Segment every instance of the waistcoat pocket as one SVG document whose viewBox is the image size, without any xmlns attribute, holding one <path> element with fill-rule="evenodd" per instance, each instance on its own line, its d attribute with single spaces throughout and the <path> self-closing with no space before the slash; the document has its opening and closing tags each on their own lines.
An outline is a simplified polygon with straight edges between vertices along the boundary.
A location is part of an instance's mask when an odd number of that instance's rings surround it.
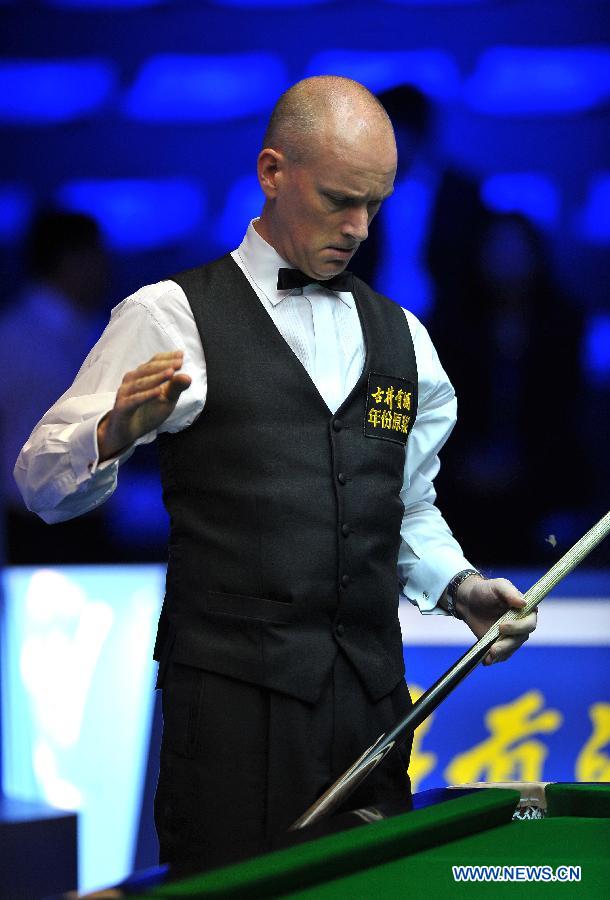
<svg viewBox="0 0 610 900">
<path fill-rule="evenodd" d="M 206 602 L 206 608 L 208 612 L 221 614 L 243 619 L 249 619 L 276 624 L 288 624 L 294 620 L 294 610 L 292 604 L 275 601 L 263 598 L 212 591 L 208 591 Z"/>
</svg>

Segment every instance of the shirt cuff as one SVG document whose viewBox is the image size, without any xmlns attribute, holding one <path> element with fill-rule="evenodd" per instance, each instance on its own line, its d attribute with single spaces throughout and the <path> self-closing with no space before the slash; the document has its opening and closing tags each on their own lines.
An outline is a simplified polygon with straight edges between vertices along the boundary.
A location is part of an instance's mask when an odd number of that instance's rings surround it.
<svg viewBox="0 0 610 900">
<path fill-rule="evenodd" d="M 70 444 L 70 461 L 74 475 L 77 484 L 81 484 L 96 474 L 121 462 L 133 453 L 133 447 L 126 448 L 123 452 L 100 463 L 97 435 L 99 422 L 109 411 L 105 411 L 95 418 L 78 423 L 71 437 Z"/>
<path fill-rule="evenodd" d="M 410 567 L 408 577 L 402 589 L 402 593 L 412 604 L 417 606 L 422 614 L 448 615 L 448 612 L 438 605 L 438 601 L 454 575 L 467 568 L 475 568 L 461 553 L 449 547 L 445 547 L 434 553 L 430 553 L 424 558 L 420 558 Z"/>
</svg>

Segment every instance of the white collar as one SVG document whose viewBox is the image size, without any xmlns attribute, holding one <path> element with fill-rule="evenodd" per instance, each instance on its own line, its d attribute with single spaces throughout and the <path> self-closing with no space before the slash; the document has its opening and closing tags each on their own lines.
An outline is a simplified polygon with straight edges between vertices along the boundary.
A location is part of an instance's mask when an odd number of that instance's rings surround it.
<svg viewBox="0 0 610 900">
<path fill-rule="evenodd" d="M 279 268 L 295 268 L 285 261 L 276 251 L 254 228 L 254 223 L 259 219 L 253 219 L 250 223 L 243 240 L 236 250 L 249 276 L 263 292 L 274 307 L 288 296 L 302 292 L 300 288 L 289 290 L 277 290 L 277 274 Z M 342 302 L 351 308 L 354 304 L 353 293 L 332 291 Z M 307 293 L 321 289 L 320 285 L 313 283 L 302 290 Z"/>
</svg>

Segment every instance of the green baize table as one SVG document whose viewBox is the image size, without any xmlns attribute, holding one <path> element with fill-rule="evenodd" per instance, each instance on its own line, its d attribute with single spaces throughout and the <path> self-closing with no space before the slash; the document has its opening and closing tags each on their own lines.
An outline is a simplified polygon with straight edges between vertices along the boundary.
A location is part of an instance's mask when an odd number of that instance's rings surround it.
<svg viewBox="0 0 610 900">
<path fill-rule="evenodd" d="M 546 791 L 548 811 L 545 819 L 512 820 L 519 797 L 518 791 L 489 788 L 435 805 L 291 847 L 178 882 L 168 883 L 149 892 L 148 897 L 230 898 L 261 898 L 286 897 L 313 900 L 376 898 L 498 897 L 507 898 L 567 897 L 610 898 L 610 785 L 548 785 Z M 499 866 L 499 873 L 515 880 L 489 881 L 455 881 L 452 866 Z M 524 880 L 535 866 L 545 866 L 547 880 Z M 580 866 L 580 880 L 556 880 L 576 876 Z"/>
</svg>

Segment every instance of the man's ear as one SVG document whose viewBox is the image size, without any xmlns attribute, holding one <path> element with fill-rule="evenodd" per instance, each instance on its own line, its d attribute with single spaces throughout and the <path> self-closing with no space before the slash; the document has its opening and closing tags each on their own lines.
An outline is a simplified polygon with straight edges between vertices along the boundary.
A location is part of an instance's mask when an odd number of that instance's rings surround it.
<svg viewBox="0 0 610 900">
<path fill-rule="evenodd" d="M 257 172 L 260 185 L 267 199 L 275 199 L 277 195 L 280 181 L 281 182 L 285 159 L 282 153 L 270 148 L 265 148 L 259 153 L 257 164 Z"/>
</svg>

